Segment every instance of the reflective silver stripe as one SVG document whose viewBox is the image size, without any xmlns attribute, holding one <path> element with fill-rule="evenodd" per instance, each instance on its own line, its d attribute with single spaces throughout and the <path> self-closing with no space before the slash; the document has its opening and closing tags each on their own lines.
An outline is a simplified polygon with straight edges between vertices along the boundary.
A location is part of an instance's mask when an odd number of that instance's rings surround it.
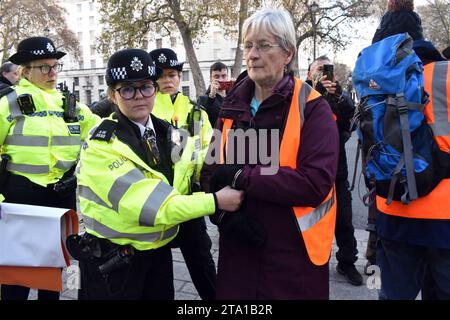
<svg viewBox="0 0 450 320">
<path fill-rule="evenodd" d="M 113 210 L 118 211 L 118 206 L 120 201 L 132 184 L 146 178 L 144 175 L 139 169 L 134 169 L 126 174 L 116 179 L 111 188 L 108 194 L 108 200 L 111 202 Z"/>
<path fill-rule="evenodd" d="M 42 174 L 49 173 L 49 166 L 47 165 L 32 165 L 22 164 L 8 163 L 7 167 L 8 171 L 16 171 L 24 173 L 35 174 Z"/>
<path fill-rule="evenodd" d="M 302 84 L 298 97 L 298 103 L 300 111 L 300 116 L 301 124 L 300 122 L 301 127 L 303 126 L 304 118 L 304 113 L 306 106 L 307 99 L 312 89 L 306 82 L 302 82 Z"/>
<path fill-rule="evenodd" d="M 63 170 L 67 170 L 69 169 L 76 164 L 76 161 L 58 161 L 55 165 L 54 167 Z"/>
<path fill-rule="evenodd" d="M 173 188 L 167 184 L 163 182 L 159 182 L 158 184 L 149 196 L 146 201 L 141 211 L 139 218 L 139 226 L 154 226 L 155 219 L 158 211 L 162 204 L 165 200 L 170 194 L 173 190 Z"/>
<path fill-rule="evenodd" d="M 17 102 L 17 94 L 15 90 L 14 90 L 7 95 L 8 105 L 9 103 L 9 109 L 11 116 L 15 117 L 22 116 L 22 113 L 19 106 Z"/>
<path fill-rule="evenodd" d="M 7 145 L 25 146 L 34 147 L 47 147 L 48 145 L 48 137 L 40 136 L 31 136 L 15 135 L 11 135 L 6 138 L 5 143 Z"/>
<path fill-rule="evenodd" d="M 436 62 L 434 68 L 432 79 L 432 94 L 433 106 L 434 122 L 431 126 L 435 136 L 450 136 L 450 124 L 448 116 L 448 108 L 447 85 L 446 81 L 448 69 L 449 66 L 448 61 L 444 61 L 440 62 Z"/>
<path fill-rule="evenodd" d="M 81 145 L 81 143 L 80 136 L 53 136 L 52 139 L 52 145 L 55 146 L 76 146 Z"/>
<path fill-rule="evenodd" d="M 25 120 L 24 116 L 19 116 L 17 117 L 16 118 L 16 122 L 13 133 L 15 135 L 23 135 L 23 129 Z"/>
<path fill-rule="evenodd" d="M 327 201 L 323 203 L 316 208 L 312 211 L 305 215 L 297 219 L 299 226 L 301 231 L 304 232 L 318 223 L 327 213 L 330 210 L 334 203 L 334 193 L 333 191 L 332 197 Z"/>
<path fill-rule="evenodd" d="M 108 209 L 111 209 L 99 196 L 92 191 L 89 187 L 81 185 L 78 185 L 78 189 L 79 195 L 87 200 L 92 201 L 98 204 L 99 205 L 104 207 Z"/>
<path fill-rule="evenodd" d="M 165 240 L 175 235 L 178 229 L 178 225 L 164 232 L 160 231 L 155 232 L 151 233 L 133 234 L 129 233 L 122 233 L 112 229 L 96 220 L 83 214 L 83 221 L 86 227 L 94 231 L 103 237 L 110 239 L 120 238 L 152 243 L 159 240 Z"/>
</svg>

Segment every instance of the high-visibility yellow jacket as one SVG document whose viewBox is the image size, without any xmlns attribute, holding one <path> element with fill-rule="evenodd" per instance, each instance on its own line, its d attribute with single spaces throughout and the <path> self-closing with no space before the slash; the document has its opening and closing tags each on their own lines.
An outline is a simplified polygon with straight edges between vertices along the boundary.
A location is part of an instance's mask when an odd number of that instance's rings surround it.
<svg viewBox="0 0 450 320">
<path fill-rule="evenodd" d="M 213 195 L 200 192 L 188 196 L 182 195 L 180 191 L 188 188 L 194 168 L 194 162 L 192 158 L 193 146 L 193 140 L 188 141 L 184 149 L 180 160 L 173 165 L 174 177 L 172 186 L 163 174 L 146 164 L 129 146 L 114 135 L 107 142 L 95 138 L 95 134 L 107 135 L 113 123 L 119 121 L 112 116 L 107 119 L 103 119 L 99 126 L 94 130 L 92 139 L 88 139 L 82 148 L 80 159 L 77 169 L 78 187 L 81 211 L 87 232 L 101 238 L 106 238 L 115 243 L 122 245 L 131 245 L 139 250 L 146 250 L 158 248 L 170 242 L 176 235 L 178 231 L 178 224 L 185 221 L 214 213 L 215 205 Z M 103 130 L 104 124 L 109 121 L 109 129 Z M 154 123 L 161 120 L 154 118 Z"/>
<path fill-rule="evenodd" d="M 159 118 L 167 121 L 179 128 L 187 130 L 189 126 L 189 121 L 191 112 L 194 112 L 194 106 L 190 99 L 179 92 L 173 104 L 169 94 L 164 94 L 157 92 L 155 99 L 152 114 Z M 191 137 L 195 142 L 195 150 L 198 154 L 196 162 L 197 166 L 195 175 L 197 183 L 199 181 L 201 169 L 203 165 L 209 146 L 212 137 L 213 131 L 206 112 L 202 109 L 199 109 L 199 118 L 195 121 L 199 121 L 199 128 L 193 131 L 195 134 Z M 196 119 L 196 117 L 192 117 L 191 119 Z"/>
<path fill-rule="evenodd" d="M 22 79 L 14 90 L 0 99 L 0 154 L 8 154 L 11 158 L 6 169 L 15 174 L 25 176 L 34 183 L 43 186 L 57 182 L 76 162 L 80 149 L 81 142 L 86 136 L 89 131 L 100 119 L 91 112 L 88 107 L 78 102 L 79 122 L 71 123 L 65 123 L 63 116 L 63 95 L 55 89 L 51 90 L 42 90 L 27 80 Z M 22 114 L 16 99 L 22 94 L 32 94 L 36 111 L 29 115 Z"/>
</svg>

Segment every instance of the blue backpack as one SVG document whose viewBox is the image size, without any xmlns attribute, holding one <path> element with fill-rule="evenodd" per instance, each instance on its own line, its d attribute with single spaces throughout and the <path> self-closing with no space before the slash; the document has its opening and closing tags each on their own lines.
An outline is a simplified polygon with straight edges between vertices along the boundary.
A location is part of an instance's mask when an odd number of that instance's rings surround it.
<svg viewBox="0 0 450 320">
<path fill-rule="evenodd" d="M 428 100 L 428 96 L 424 91 L 423 66 L 421 61 L 413 50 L 413 39 L 406 33 L 388 37 L 364 49 L 357 60 L 352 79 L 359 101 L 355 117 L 359 121 L 358 132 L 363 154 L 363 170 L 367 185 L 374 185 L 376 194 L 387 199 L 387 205 L 393 200 L 400 201 L 406 204 L 415 199 L 429 193 L 440 181 L 436 167 L 434 157 L 436 146 L 433 138 L 433 134 L 425 119 L 422 111 Z"/>
</svg>

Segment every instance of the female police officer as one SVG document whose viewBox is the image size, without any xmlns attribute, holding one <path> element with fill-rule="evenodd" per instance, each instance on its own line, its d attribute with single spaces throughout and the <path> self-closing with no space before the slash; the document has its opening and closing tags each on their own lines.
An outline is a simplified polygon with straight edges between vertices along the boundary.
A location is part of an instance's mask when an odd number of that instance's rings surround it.
<svg viewBox="0 0 450 320">
<path fill-rule="evenodd" d="M 55 89 L 57 81 L 57 75 L 63 65 L 57 61 L 66 54 L 58 51 L 50 39 L 43 37 L 32 37 L 19 42 L 17 53 L 8 59 L 21 67 L 21 81 L 0 99 L 0 149 L 3 161 L 7 161 L 6 172 L 0 173 L 3 178 L 0 187 L 6 202 L 76 209 L 75 184 L 73 180 L 73 187 L 58 189 L 58 182 L 67 181 L 72 175 L 79 152 L 81 142 L 99 118 L 91 113 L 88 107 L 72 100 L 73 104 L 64 104 L 63 95 Z M 9 285 L 1 285 L 2 299 L 27 300 L 29 288 Z M 39 290 L 38 299 L 59 299 L 59 292 Z M 4 162 L 1 167 L 6 167 Z"/>
<path fill-rule="evenodd" d="M 170 124 L 151 115 L 157 86 L 155 82 L 162 71 L 156 67 L 147 52 L 139 49 L 127 49 L 114 53 L 109 59 L 106 74 L 109 98 L 118 106 L 119 110 L 99 124 L 83 147 L 77 172 L 81 208 L 87 233 L 78 244 L 80 255 L 82 299 L 174 299 L 172 260 L 170 248 L 167 244 L 177 235 L 179 223 L 213 213 L 218 209 L 233 211 L 239 208 L 243 195 L 240 191 L 225 188 L 214 194 L 197 193 L 188 196 L 184 195 L 189 187 L 194 165 L 192 158 L 193 144 L 188 138 L 183 150 L 171 147 L 177 146 L 176 132 Z"/>
</svg>

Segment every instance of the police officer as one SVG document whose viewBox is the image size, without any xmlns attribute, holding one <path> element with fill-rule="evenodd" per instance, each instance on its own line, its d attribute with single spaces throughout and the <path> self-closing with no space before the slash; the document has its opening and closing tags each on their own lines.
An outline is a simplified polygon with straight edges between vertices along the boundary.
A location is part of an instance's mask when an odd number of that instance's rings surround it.
<svg viewBox="0 0 450 320">
<path fill-rule="evenodd" d="M 57 76 L 63 65 L 58 61 L 66 54 L 57 50 L 51 39 L 44 37 L 31 37 L 20 42 L 16 53 L 8 60 L 20 66 L 21 81 L 0 99 L 0 148 L 3 161 L 7 161 L 7 175 L 1 187 L 6 202 L 76 209 L 75 190 L 76 185 L 72 177 L 82 141 L 99 118 L 91 113 L 88 107 L 73 100 L 69 110 L 68 102 L 61 93 L 56 90 Z M 2 284 L 1 291 L 2 299 L 28 299 L 29 288 Z M 38 299 L 59 299 L 59 292 L 39 290 Z M 66 111 L 71 111 L 69 118 Z M 72 180 L 72 184 L 65 183 Z"/>
<path fill-rule="evenodd" d="M 176 237 L 179 223 L 213 213 L 218 209 L 233 211 L 238 209 L 243 197 L 242 193 L 227 187 L 214 194 L 198 193 L 186 196 L 194 166 L 192 155 L 194 148 L 192 139 L 180 140 L 178 132 L 167 122 L 150 115 L 158 88 L 156 81 L 162 72 L 156 67 L 147 52 L 139 49 L 126 49 L 117 52 L 111 56 L 107 64 L 106 77 L 109 98 L 119 107 L 109 118 L 103 119 L 83 146 L 77 172 L 81 211 L 87 234 L 69 245 L 72 254 L 80 261 L 81 273 L 81 288 L 80 299 L 174 299 L 174 291 L 172 257 L 169 243 Z"/>
<path fill-rule="evenodd" d="M 191 181 L 192 186 L 190 192 L 198 191 L 198 183 L 202 166 L 208 149 L 212 134 L 212 128 L 206 112 L 184 95 L 178 91 L 180 83 L 183 63 L 179 62 L 176 54 L 173 50 L 166 48 L 152 50 L 150 54 L 157 66 L 164 71 L 158 81 L 160 90 L 156 95 L 154 108 L 152 113 L 159 118 L 169 121 L 175 126 L 186 129 L 195 141 L 196 166 Z M 216 267 L 211 254 L 212 243 L 208 234 L 204 217 L 200 217 L 181 224 L 179 234 L 173 247 L 179 247 L 182 253 L 194 285 L 203 300 L 211 300 L 215 298 Z"/>
</svg>

